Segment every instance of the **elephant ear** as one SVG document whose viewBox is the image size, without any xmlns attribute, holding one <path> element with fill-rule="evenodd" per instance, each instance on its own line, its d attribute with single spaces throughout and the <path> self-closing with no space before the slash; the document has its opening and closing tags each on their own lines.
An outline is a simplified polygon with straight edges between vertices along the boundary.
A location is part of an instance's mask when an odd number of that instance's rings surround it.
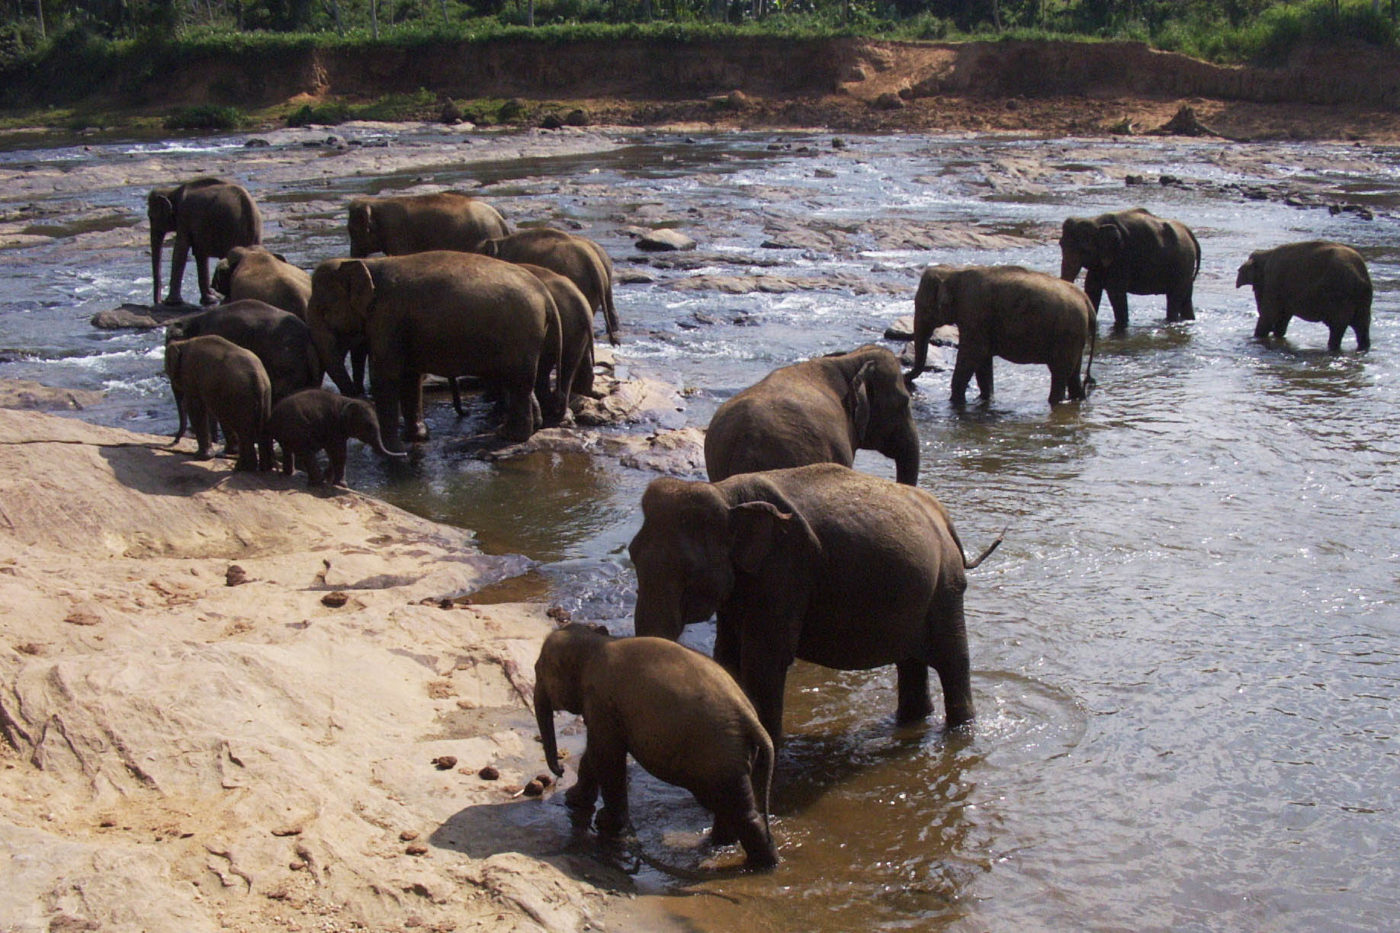
<svg viewBox="0 0 1400 933">
<path fill-rule="evenodd" d="M 776 506 L 766 501 L 750 501 L 731 507 L 728 520 L 732 562 L 739 571 L 746 573 L 755 573 L 775 547 L 784 530 L 782 526 L 792 520 L 792 514 L 783 512 Z"/>
<path fill-rule="evenodd" d="M 1094 245 L 1104 268 L 1113 265 L 1121 255 L 1124 245 L 1122 231 L 1114 224 L 1102 224 L 1096 229 L 1094 237 Z"/>
<path fill-rule="evenodd" d="M 340 286 L 345 290 L 346 302 L 345 306 L 357 320 L 358 325 L 362 327 L 374 300 L 375 288 L 373 278 L 366 264 L 356 259 L 343 263 L 339 270 L 338 275 Z"/>
<path fill-rule="evenodd" d="M 868 383 L 872 371 L 875 367 L 874 361 L 868 361 L 862 364 L 850 381 L 844 403 L 848 417 L 852 425 L 855 439 L 858 443 L 865 438 L 869 424 L 871 407 Z"/>
<path fill-rule="evenodd" d="M 1236 289 L 1245 285 L 1252 285 L 1255 281 L 1257 257 L 1257 253 L 1253 253 L 1239 268 L 1235 285 Z"/>
</svg>

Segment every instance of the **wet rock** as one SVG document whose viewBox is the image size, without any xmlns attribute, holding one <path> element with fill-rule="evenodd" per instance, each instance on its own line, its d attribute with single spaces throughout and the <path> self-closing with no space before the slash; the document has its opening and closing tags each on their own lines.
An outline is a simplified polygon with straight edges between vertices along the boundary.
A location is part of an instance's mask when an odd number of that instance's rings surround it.
<svg viewBox="0 0 1400 933">
<path fill-rule="evenodd" d="M 572 127 L 585 127 L 591 125 L 592 121 L 590 115 L 583 109 L 577 108 L 568 113 L 564 120 L 565 125 Z"/>
<path fill-rule="evenodd" d="M 267 148 L 271 147 L 271 141 L 260 137 L 254 137 L 246 140 L 244 144 L 245 148 Z"/>
<path fill-rule="evenodd" d="M 153 306 L 125 303 L 117 308 L 97 312 L 91 319 L 92 326 L 104 329 L 149 329 L 161 326 L 202 310 L 201 306 L 186 304 L 175 306 Z"/>
<path fill-rule="evenodd" d="M 40 411 L 56 411 L 61 410 L 78 411 L 90 407 L 103 399 L 106 393 L 99 391 L 56 388 L 25 380 L 0 380 L 0 408 Z"/>
<path fill-rule="evenodd" d="M 685 251 L 694 250 L 697 245 L 696 241 L 690 237 L 676 230 L 668 228 L 662 228 L 650 232 L 637 239 L 635 246 L 639 249 L 652 252 L 665 251 Z"/>
<path fill-rule="evenodd" d="M 547 130 L 558 130 L 564 126 L 563 118 L 556 113 L 549 113 L 544 116 L 539 124 L 541 128 Z"/>
</svg>

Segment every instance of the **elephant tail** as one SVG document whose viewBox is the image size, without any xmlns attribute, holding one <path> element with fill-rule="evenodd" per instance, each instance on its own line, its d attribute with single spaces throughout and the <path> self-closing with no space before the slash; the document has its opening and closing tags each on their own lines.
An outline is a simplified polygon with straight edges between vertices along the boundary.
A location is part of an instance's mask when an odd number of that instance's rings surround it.
<svg viewBox="0 0 1400 933">
<path fill-rule="evenodd" d="M 775 769 L 775 748 L 764 727 L 759 723 L 757 730 L 755 755 L 751 772 L 751 782 L 759 803 L 765 832 L 768 842 L 772 846 L 772 836 L 770 822 L 770 804 L 773 773 Z"/>
<path fill-rule="evenodd" d="M 964 556 L 964 569 L 967 570 L 975 569 L 997 549 L 1003 541 L 1008 528 L 1003 528 L 996 538 L 976 559 L 968 562 Z"/>
<path fill-rule="evenodd" d="M 1090 350 L 1082 384 L 1086 399 L 1091 390 L 1096 384 L 1091 375 L 1092 365 L 1095 355 L 1097 332 L 1097 321 L 1096 314 L 1091 314 L 1089 318 L 1090 324 Z"/>
</svg>

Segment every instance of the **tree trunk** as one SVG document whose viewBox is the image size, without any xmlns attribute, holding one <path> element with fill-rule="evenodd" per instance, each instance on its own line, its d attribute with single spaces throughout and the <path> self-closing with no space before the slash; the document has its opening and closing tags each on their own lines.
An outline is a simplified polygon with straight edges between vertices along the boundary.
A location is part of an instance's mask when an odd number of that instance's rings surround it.
<svg viewBox="0 0 1400 933">
<path fill-rule="evenodd" d="M 370 11 L 372 30 L 372 35 L 375 40 L 379 40 L 379 31 L 377 14 L 378 0 L 370 0 Z"/>
<path fill-rule="evenodd" d="M 43 5 L 43 0 L 36 0 L 36 12 L 40 39 L 46 38 L 46 32 Z"/>
</svg>

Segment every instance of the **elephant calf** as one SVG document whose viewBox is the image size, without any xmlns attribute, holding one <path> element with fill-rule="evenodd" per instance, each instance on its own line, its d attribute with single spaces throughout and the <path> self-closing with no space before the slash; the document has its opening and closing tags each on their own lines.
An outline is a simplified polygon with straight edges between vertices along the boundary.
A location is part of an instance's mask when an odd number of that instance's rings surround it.
<svg viewBox="0 0 1400 933">
<path fill-rule="evenodd" d="M 327 480 L 333 485 L 344 483 L 348 439 L 352 436 L 382 455 L 398 459 L 407 459 L 407 453 L 388 451 L 382 441 L 379 422 L 374 409 L 368 402 L 313 387 L 283 398 L 272 407 L 266 431 L 282 448 L 284 474 L 290 476 L 298 466 L 307 472 L 309 485 L 318 485 Z M 317 451 L 326 450 L 329 460 L 329 473 L 324 475 L 317 461 Z"/>
<path fill-rule="evenodd" d="M 271 448 L 265 432 L 271 409 L 271 388 L 269 378 L 257 356 L 220 336 L 206 335 L 166 343 L 165 366 L 177 403 L 179 426 L 172 442 L 178 442 L 184 435 L 187 413 L 197 441 L 196 459 L 208 459 L 213 418 L 222 424 L 229 445 L 237 444 L 236 470 L 270 470 L 272 466 Z"/>
<path fill-rule="evenodd" d="M 588 741 L 578 768 L 578 780 L 565 796 L 568 805 L 582 822 L 590 818 L 600 788 L 604 805 L 596 823 L 603 834 L 619 834 L 628 823 L 626 759 L 629 751 L 641 766 L 661 780 L 687 789 L 716 816 L 710 840 L 719 845 L 740 841 L 750 865 L 773 866 L 778 860 L 767 819 L 775 749 L 750 702 L 731 676 L 710 658 L 673 642 L 656 638 L 613 638 L 588 626 L 573 623 L 547 636 L 536 665 L 535 710 L 548 767 L 558 776 L 564 773 L 558 757 L 552 716 L 556 709 L 584 715 Z"/>
<path fill-rule="evenodd" d="M 1335 353 L 1340 351 L 1342 338 L 1349 326 L 1354 331 L 1358 350 L 1368 350 L 1373 288 L 1365 261 L 1357 251 L 1343 244 L 1325 241 L 1305 241 L 1253 252 L 1238 272 L 1236 287 L 1252 285 L 1259 314 L 1254 336 L 1261 339 L 1271 335 L 1284 338 L 1292 316 L 1311 322 L 1324 322 L 1329 328 L 1328 350 Z"/>
<path fill-rule="evenodd" d="M 835 354 L 779 368 L 722 404 L 710 420 L 703 447 L 709 480 L 718 481 L 734 474 L 828 462 L 852 466 L 856 449 L 873 449 L 895 460 L 898 482 L 914 485 L 917 481 L 920 455 L 918 437 L 911 410 L 909 392 L 902 378 L 898 358 L 888 350 L 871 344 L 848 353 Z"/>
</svg>

